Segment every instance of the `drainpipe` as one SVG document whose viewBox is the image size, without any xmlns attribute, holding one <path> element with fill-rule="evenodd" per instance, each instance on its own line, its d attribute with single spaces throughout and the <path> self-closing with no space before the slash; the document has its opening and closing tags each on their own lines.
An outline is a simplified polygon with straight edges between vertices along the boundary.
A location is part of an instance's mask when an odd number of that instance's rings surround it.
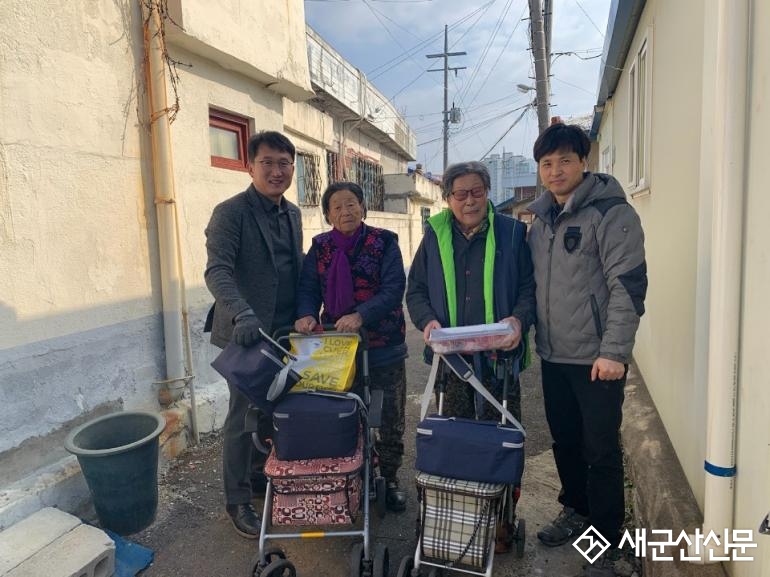
<svg viewBox="0 0 770 577">
<path fill-rule="evenodd" d="M 156 214 L 158 223 L 158 229 L 166 367 L 166 379 L 160 382 L 159 400 L 164 404 L 180 400 L 185 386 L 189 386 L 191 409 L 191 429 L 196 444 L 199 440 L 191 358 L 188 317 L 181 260 L 173 171 L 169 111 L 166 93 L 165 45 L 157 1 L 141 3 L 144 24 L 145 68 L 149 104 Z"/>
<path fill-rule="evenodd" d="M 735 445 L 737 422 L 737 396 L 739 365 L 739 345 L 742 281 L 745 180 L 744 154 L 747 116 L 749 0 L 718 0 L 713 5 L 716 12 L 716 65 L 713 86 L 705 89 L 713 91 L 713 118 L 704 118 L 704 122 L 711 122 L 713 127 L 713 157 L 709 160 L 713 167 L 713 198 L 708 377 L 707 443 L 705 464 L 704 535 L 712 531 L 719 536 L 722 543 L 734 525 L 734 495 L 736 468 Z"/>
</svg>

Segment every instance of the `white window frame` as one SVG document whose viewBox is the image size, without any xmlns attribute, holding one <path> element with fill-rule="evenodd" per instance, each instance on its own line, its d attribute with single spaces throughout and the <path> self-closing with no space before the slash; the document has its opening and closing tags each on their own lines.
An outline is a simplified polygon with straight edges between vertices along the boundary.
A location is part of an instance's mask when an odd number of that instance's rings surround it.
<svg viewBox="0 0 770 577">
<path fill-rule="evenodd" d="M 651 108 L 652 50 L 652 35 L 649 31 L 642 40 L 629 67 L 629 80 L 628 183 L 632 194 L 641 193 L 649 189 L 650 185 L 650 146 Z"/>
</svg>

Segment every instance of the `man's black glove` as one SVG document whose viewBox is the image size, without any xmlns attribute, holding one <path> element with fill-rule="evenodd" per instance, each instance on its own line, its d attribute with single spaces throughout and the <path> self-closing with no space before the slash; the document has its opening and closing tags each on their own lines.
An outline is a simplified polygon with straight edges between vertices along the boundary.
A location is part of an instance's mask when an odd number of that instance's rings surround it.
<svg viewBox="0 0 770 577">
<path fill-rule="evenodd" d="M 232 335 L 232 339 L 236 344 L 247 347 L 255 345 L 260 340 L 261 336 L 260 332 L 261 324 L 256 316 L 253 312 L 249 311 L 248 312 L 239 314 L 235 320 L 235 324 Z"/>
</svg>

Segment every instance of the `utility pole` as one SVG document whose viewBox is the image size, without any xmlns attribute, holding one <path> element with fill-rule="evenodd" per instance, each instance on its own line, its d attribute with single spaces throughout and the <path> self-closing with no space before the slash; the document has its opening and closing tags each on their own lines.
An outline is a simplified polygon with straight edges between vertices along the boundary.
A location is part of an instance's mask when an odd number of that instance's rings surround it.
<svg viewBox="0 0 770 577">
<path fill-rule="evenodd" d="M 551 68 L 552 26 L 553 0 L 544 0 L 543 5 L 544 25 L 545 43 L 546 59 L 547 57 L 546 68 L 546 73 L 548 78 L 550 78 L 551 72 Z"/>
<path fill-rule="evenodd" d="M 537 108 L 539 134 L 543 132 L 549 125 L 549 106 L 548 102 L 549 94 L 548 65 L 548 57 L 546 49 L 543 14 L 540 0 L 529 0 L 530 19 L 531 23 L 532 51 L 535 64 Z"/>
<path fill-rule="evenodd" d="M 457 70 L 465 69 L 467 67 L 456 67 L 450 68 L 448 65 L 448 57 L 453 56 L 466 55 L 466 52 L 448 52 L 448 26 L 445 24 L 444 47 L 444 51 L 440 54 L 427 55 L 427 58 L 444 58 L 444 65 L 443 69 L 438 69 L 428 70 L 429 72 L 444 71 L 444 90 L 443 125 L 443 165 L 442 174 L 445 172 L 448 164 L 448 129 L 450 118 L 450 112 L 448 106 L 448 71 L 453 70 L 457 75 Z"/>
</svg>

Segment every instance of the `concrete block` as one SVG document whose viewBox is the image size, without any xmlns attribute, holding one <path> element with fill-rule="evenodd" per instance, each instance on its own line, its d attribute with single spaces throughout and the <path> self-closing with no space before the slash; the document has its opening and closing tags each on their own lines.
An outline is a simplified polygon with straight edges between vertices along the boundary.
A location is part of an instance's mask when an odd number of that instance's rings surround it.
<svg viewBox="0 0 770 577">
<path fill-rule="evenodd" d="M 81 521 L 76 517 L 54 508 L 48 507 L 37 512 L 0 533 L 0 575 L 5 575 L 30 557 L 79 525 Z"/>
<path fill-rule="evenodd" d="M 46 546 L 2 577 L 111 577 L 115 570 L 115 545 L 106 533 L 96 528 L 81 524 Z"/>
<path fill-rule="evenodd" d="M 224 380 L 214 383 L 201 385 L 197 385 L 195 390 L 198 425 L 200 434 L 217 431 L 223 427 L 229 404 L 229 391 Z M 189 407 L 189 399 L 186 399 L 181 402 Z"/>
<path fill-rule="evenodd" d="M 75 456 L 68 456 L 60 461 L 33 472 L 30 476 L 0 490 L 0 531 L 7 528 L 47 506 L 54 506 L 65 511 L 80 513 L 85 512 L 90 502 L 91 496 Z"/>
</svg>

